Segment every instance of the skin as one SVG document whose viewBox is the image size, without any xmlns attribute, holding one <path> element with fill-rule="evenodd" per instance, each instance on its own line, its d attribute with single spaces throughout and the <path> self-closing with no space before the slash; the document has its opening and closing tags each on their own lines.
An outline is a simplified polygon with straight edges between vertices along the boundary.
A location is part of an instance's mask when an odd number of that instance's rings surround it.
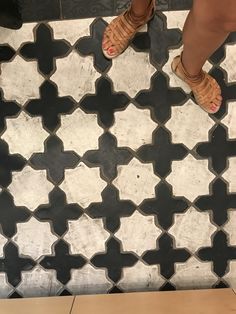
<svg viewBox="0 0 236 314">
<path fill-rule="evenodd" d="M 182 57 L 182 62 L 187 72 L 192 76 L 197 76 L 200 72 L 207 59 L 221 46 L 231 32 L 236 31 L 236 0 L 194 0 L 192 9 L 190 11 L 186 20 L 183 31 L 183 45 L 184 45 Z M 133 12 L 136 17 L 145 15 L 145 11 L 148 5 L 150 0 L 132 0 L 131 5 L 131 12 Z M 103 40 L 103 48 L 111 55 L 116 54 L 115 48 L 109 41 L 109 39 L 105 38 Z M 211 105 L 213 110 L 222 103 L 222 96 L 219 94 Z"/>
</svg>

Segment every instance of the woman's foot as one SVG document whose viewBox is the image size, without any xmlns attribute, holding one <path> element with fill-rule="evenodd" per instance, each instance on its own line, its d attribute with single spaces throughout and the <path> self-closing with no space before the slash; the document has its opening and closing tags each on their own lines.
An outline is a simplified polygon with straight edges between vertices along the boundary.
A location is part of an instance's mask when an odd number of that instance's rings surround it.
<svg viewBox="0 0 236 314">
<path fill-rule="evenodd" d="M 135 15 L 131 7 L 126 11 L 122 14 L 114 19 L 107 27 L 104 33 L 102 45 L 103 53 L 107 59 L 112 59 L 118 56 L 125 51 L 131 41 L 139 29 L 149 21 L 153 17 L 155 9 L 155 0 L 150 0 L 148 6 L 144 15 Z"/>
<path fill-rule="evenodd" d="M 182 63 L 181 56 L 174 57 L 174 59 L 171 66 L 174 73 L 182 80 L 188 84 L 192 91 L 194 95 L 196 101 L 201 108 L 205 111 L 210 114 L 214 114 L 219 111 L 221 106 L 222 102 L 221 90 L 219 85 L 214 78 L 202 70 L 198 75 L 194 76 L 189 75 Z"/>
</svg>

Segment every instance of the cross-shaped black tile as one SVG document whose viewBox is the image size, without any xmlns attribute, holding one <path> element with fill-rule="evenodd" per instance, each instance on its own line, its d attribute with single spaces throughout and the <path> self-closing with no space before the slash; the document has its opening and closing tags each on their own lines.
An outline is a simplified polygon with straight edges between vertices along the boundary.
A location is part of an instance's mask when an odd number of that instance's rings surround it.
<svg viewBox="0 0 236 314">
<path fill-rule="evenodd" d="M 169 279 L 174 275 L 175 271 L 175 263 L 182 263 L 187 261 L 190 257 L 191 256 L 189 252 L 184 249 L 175 249 L 173 245 L 173 239 L 167 234 L 165 234 L 160 237 L 159 242 L 159 246 L 157 245 L 158 249 L 154 250 L 149 250 L 145 252 L 143 256 L 142 259 L 150 265 L 160 264 L 160 271 L 161 275 L 165 277 L 167 279 Z"/>
<path fill-rule="evenodd" d="M 166 22 L 166 17 L 162 14 L 156 14 L 152 20 L 148 24 L 148 32 L 140 34 L 137 34 L 132 43 L 133 47 L 140 51 L 144 50 L 145 51 L 150 51 L 150 60 L 154 65 L 161 66 L 165 64 L 168 60 L 169 54 L 169 48 L 174 47 L 180 46 L 182 37 L 180 29 L 167 29 Z"/>
<path fill-rule="evenodd" d="M 49 194 L 49 205 L 40 205 L 34 213 L 37 218 L 42 221 L 46 221 L 51 223 L 53 230 L 57 235 L 61 236 L 68 231 L 68 220 L 74 220 L 78 219 L 82 215 L 83 211 L 78 204 L 68 204 L 66 199 L 66 195 L 63 191 L 58 188 L 54 188 Z"/>
<path fill-rule="evenodd" d="M 15 235 L 16 231 L 16 223 L 20 222 L 24 222 L 28 220 L 29 216 L 31 215 L 29 209 L 28 211 L 26 207 L 23 207 L 15 206 L 12 195 L 8 192 L 3 190 L 0 194 L 0 223 L 3 233 L 6 237 L 11 237 Z"/>
<path fill-rule="evenodd" d="M 91 36 L 87 37 L 84 37 L 79 40 L 76 45 L 76 50 L 77 48 L 78 52 L 85 56 L 93 54 L 94 58 L 94 66 L 97 70 L 101 72 L 108 71 L 112 64 L 111 60 L 106 59 L 103 54 L 102 51 L 102 40 L 104 31 L 107 25 L 107 23 L 103 20 L 99 18 L 100 19 L 97 19 L 90 25 L 91 29 Z"/>
<path fill-rule="evenodd" d="M 107 230 L 113 233 L 119 229 L 120 225 L 120 217 L 127 217 L 132 215 L 135 210 L 136 206 L 131 201 L 125 200 L 119 200 L 119 193 L 117 189 L 112 185 L 108 185 L 102 192 L 101 194 L 103 202 L 90 204 L 86 211 L 92 218 L 104 218 L 105 222 L 104 225 Z"/>
<path fill-rule="evenodd" d="M 50 27 L 42 23 L 37 27 L 36 31 L 35 42 L 33 43 L 27 43 L 19 50 L 22 56 L 27 59 L 36 59 L 38 62 L 39 69 L 43 74 L 47 75 L 51 75 L 55 69 L 54 63 L 54 59 L 60 57 L 65 56 L 68 52 L 70 48 L 69 44 L 62 40 L 54 40 L 53 38 L 52 31 Z"/>
<path fill-rule="evenodd" d="M 213 269 L 216 274 L 220 277 L 224 276 L 227 270 L 229 261 L 232 260 L 236 260 L 236 246 L 228 246 L 227 237 L 227 235 L 222 231 L 218 231 L 214 236 L 213 240 L 213 244 L 212 247 L 208 247 L 202 248 L 197 253 L 200 259 L 204 261 L 212 261 L 213 263 Z"/>
<path fill-rule="evenodd" d="M 57 278 L 62 284 L 66 284 L 71 278 L 71 269 L 77 269 L 82 268 L 85 264 L 86 263 L 84 258 L 80 255 L 71 255 L 69 251 L 69 246 L 62 239 L 55 244 L 54 248 L 55 252 L 55 256 L 45 256 L 41 262 L 40 263 L 44 268 L 49 269 L 53 269 L 55 270 L 57 274 Z"/>
<path fill-rule="evenodd" d="M 95 150 L 87 151 L 83 157 L 83 159 L 88 160 L 91 165 L 96 167 L 100 165 L 101 171 L 101 176 L 107 180 L 114 180 L 117 175 L 117 166 L 120 165 L 128 164 L 133 157 L 130 151 L 124 148 L 117 148 L 117 140 L 113 135 L 106 131 L 99 139 L 99 150 Z"/>
<path fill-rule="evenodd" d="M 97 267 L 107 268 L 108 277 L 115 282 L 115 283 L 121 279 L 122 269 L 124 267 L 131 267 L 137 262 L 138 258 L 134 255 L 130 253 L 121 253 L 121 246 L 119 242 L 114 238 L 111 238 L 107 241 L 106 246 L 107 248 L 106 253 L 96 254 L 91 260 L 92 264 Z"/>
<path fill-rule="evenodd" d="M 60 114 L 66 114 L 71 113 L 75 106 L 74 102 L 71 98 L 67 97 L 59 97 L 57 87 L 53 83 L 49 81 L 45 81 L 40 88 L 40 99 L 34 99 L 30 101 L 27 105 L 25 109 L 28 113 L 34 116 L 41 116 L 44 127 L 49 131 L 53 131 L 57 130 L 60 126 Z"/>
<path fill-rule="evenodd" d="M 166 230 L 170 228 L 173 223 L 173 218 L 176 213 L 181 213 L 185 212 L 188 207 L 187 202 L 182 198 L 173 196 L 171 185 L 167 185 L 167 183 L 162 182 L 155 187 L 155 193 L 156 197 L 152 199 L 147 199 L 140 205 L 140 209 L 146 214 L 151 215 L 156 215 L 158 219 L 158 224 Z"/>
<path fill-rule="evenodd" d="M 33 154 L 29 161 L 33 166 L 34 168 L 39 169 L 46 169 L 48 178 L 51 182 L 55 184 L 59 184 L 63 181 L 64 177 L 64 170 L 70 168 L 74 168 L 78 163 L 80 159 L 76 153 L 72 151 L 64 151 L 63 143 L 57 136 L 53 135 L 48 137 L 45 143 L 45 153 L 37 153 Z"/>
<path fill-rule="evenodd" d="M 6 101 L 4 100 L 2 91 L 0 91 L 0 135 L 5 130 L 6 124 L 6 118 L 15 116 L 19 113 L 20 109 L 20 107 L 14 102 L 10 101 Z"/>
<path fill-rule="evenodd" d="M 112 82 L 106 78 L 102 77 L 96 83 L 96 95 L 88 95 L 81 101 L 80 105 L 86 112 L 93 113 L 97 113 L 98 115 L 99 121 L 98 121 L 101 126 L 106 128 L 110 128 L 114 122 L 114 112 L 123 109 L 127 106 L 129 102 L 129 98 L 125 94 L 121 93 L 115 93 L 112 88 Z"/>
<path fill-rule="evenodd" d="M 226 129 L 221 125 L 218 125 L 211 133 L 209 142 L 201 143 L 199 143 L 196 149 L 197 153 L 203 158 L 209 158 L 211 162 L 213 170 L 218 174 L 222 173 L 226 168 L 227 166 L 227 161 L 228 157 L 236 156 L 236 140 L 228 140 L 228 137 Z"/>
<path fill-rule="evenodd" d="M 166 77 L 163 73 L 157 72 L 151 79 L 151 89 L 147 90 L 140 91 L 136 99 L 139 105 L 145 108 L 151 108 L 153 112 L 155 118 L 157 122 L 165 123 L 171 116 L 171 106 L 178 106 L 184 103 L 187 98 L 186 94 L 182 90 L 178 88 L 170 88 Z"/>
<path fill-rule="evenodd" d="M 152 162 L 154 166 L 154 172 L 159 176 L 165 177 L 170 173 L 171 169 L 172 161 L 175 160 L 182 160 L 186 156 L 188 152 L 186 148 L 181 144 L 172 144 L 171 138 L 171 134 L 163 128 L 159 128 L 154 131 L 153 136 L 153 143 L 151 144 L 145 145 L 140 148 L 137 153 L 142 160 L 146 162 Z"/>
<path fill-rule="evenodd" d="M 13 243 L 9 242 L 4 248 L 4 257 L 0 259 L 0 272 L 5 272 L 7 276 L 8 280 L 8 281 L 11 285 L 15 287 L 20 283 L 21 279 L 21 275 L 22 271 L 30 271 L 35 265 L 36 264 L 32 259 L 28 258 L 19 257 L 18 249 Z"/>
<path fill-rule="evenodd" d="M 1 46 L 0 47 L 0 62 L 6 62 L 11 60 L 15 54 L 15 50 L 9 46 L 5 45 Z"/>
<path fill-rule="evenodd" d="M 25 165 L 26 164 L 26 160 L 22 157 L 19 155 L 15 154 L 11 155 L 9 152 L 9 148 L 6 142 L 0 139 L 0 186 L 5 187 L 7 187 L 12 181 L 12 171 L 21 171 Z"/>
<path fill-rule="evenodd" d="M 228 189 L 226 183 L 220 179 L 217 179 L 212 185 L 212 191 L 211 195 L 207 195 L 201 196 L 198 199 L 195 203 L 196 206 L 201 210 L 210 210 L 212 213 L 212 221 L 219 226 L 223 226 L 221 225 L 225 224 L 228 219 L 228 210 L 232 208 L 236 208 L 236 193 L 232 194 L 228 194 Z"/>
</svg>

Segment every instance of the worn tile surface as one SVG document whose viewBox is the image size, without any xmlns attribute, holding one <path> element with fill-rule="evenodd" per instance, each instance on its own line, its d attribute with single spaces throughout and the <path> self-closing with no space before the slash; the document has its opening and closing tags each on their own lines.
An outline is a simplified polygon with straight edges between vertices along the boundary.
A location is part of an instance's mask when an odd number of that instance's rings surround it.
<svg viewBox="0 0 236 314">
<path fill-rule="evenodd" d="M 231 36 L 206 65 L 222 86 L 224 99 L 222 110 L 215 116 L 208 115 L 196 105 L 188 88 L 173 76 L 170 70 L 171 59 L 181 50 L 181 30 L 188 11 L 180 11 L 190 6 L 190 1 L 160 1 L 164 9 L 181 9 L 157 14 L 152 22 L 135 37 L 131 46 L 120 58 L 111 62 L 102 57 L 100 43 L 108 18 L 91 18 L 101 11 L 106 16 L 126 5 L 126 1 L 90 1 L 87 8 L 78 1 L 61 1 L 64 17 L 71 18 L 76 12 L 90 18 L 86 19 L 26 24 L 18 31 L 0 29 L 2 73 L 0 79 L 1 90 L 0 97 L 0 298 L 37 296 L 202 288 L 235 287 L 236 269 L 236 117 L 235 34 Z M 51 14 L 57 16 L 56 1 L 45 1 Z"/>
</svg>

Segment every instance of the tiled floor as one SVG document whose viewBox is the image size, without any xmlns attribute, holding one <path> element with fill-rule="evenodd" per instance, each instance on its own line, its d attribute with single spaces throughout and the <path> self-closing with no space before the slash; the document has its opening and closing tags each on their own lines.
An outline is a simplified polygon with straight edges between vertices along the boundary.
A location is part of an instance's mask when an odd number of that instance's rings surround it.
<svg viewBox="0 0 236 314">
<path fill-rule="evenodd" d="M 236 35 L 232 34 L 224 46 L 215 53 L 205 66 L 219 82 L 223 91 L 224 103 L 220 112 L 214 116 L 209 116 L 197 107 L 188 88 L 170 73 L 170 60 L 181 51 L 181 30 L 187 11 L 171 11 L 157 14 L 150 25 L 137 35 L 131 47 L 121 56 L 112 62 L 103 58 L 100 47 L 103 30 L 110 18 L 89 19 L 26 24 L 18 32 L 0 29 L 1 55 L 0 150 L 0 297 L 20 297 L 56 295 L 221 287 L 236 286 L 236 117 Z"/>
</svg>

